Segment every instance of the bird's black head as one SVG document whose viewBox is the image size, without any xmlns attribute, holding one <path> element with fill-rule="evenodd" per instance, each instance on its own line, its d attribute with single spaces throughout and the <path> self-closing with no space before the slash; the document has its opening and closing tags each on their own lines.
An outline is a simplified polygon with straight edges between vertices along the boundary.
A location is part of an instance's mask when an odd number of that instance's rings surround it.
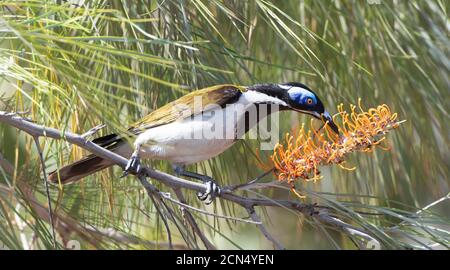
<svg viewBox="0 0 450 270">
<path fill-rule="evenodd" d="M 250 88 L 281 100 L 283 109 L 292 110 L 307 114 L 324 121 L 328 121 L 328 124 L 335 133 L 339 134 L 338 127 L 334 123 L 330 114 L 326 111 L 322 102 L 319 98 L 309 87 L 304 84 L 296 82 L 287 82 L 289 83 L 277 84 L 270 84 L 256 85 Z"/>
</svg>

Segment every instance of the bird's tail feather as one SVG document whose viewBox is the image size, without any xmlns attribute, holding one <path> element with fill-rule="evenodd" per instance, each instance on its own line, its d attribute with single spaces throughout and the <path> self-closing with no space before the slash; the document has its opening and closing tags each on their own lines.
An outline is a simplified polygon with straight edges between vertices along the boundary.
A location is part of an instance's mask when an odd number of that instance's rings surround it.
<svg viewBox="0 0 450 270">
<path fill-rule="evenodd" d="M 71 164 L 65 166 L 57 170 L 50 173 L 48 178 L 50 182 L 55 183 L 59 183 L 65 184 L 72 183 L 78 181 L 87 176 L 99 171 L 107 168 L 114 165 L 114 162 L 94 155 L 89 155 L 82 159 Z M 113 134 L 95 139 L 93 142 L 118 154 L 125 156 L 129 156 L 129 152 L 128 147 L 123 139 L 118 136 L 114 134 Z M 125 148 L 122 146 L 127 146 Z"/>
<path fill-rule="evenodd" d="M 99 171 L 107 168 L 115 164 L 110 161 L 94 155 L 90 155 L 82 159 L 71 164 L 65 166 L 56 171 L 50 173 L 48 178 L 50 182 L 57 183 L 61 182 L 62 184 L 66 184 L 78 181 L 87 176 Z"/>
</svg>

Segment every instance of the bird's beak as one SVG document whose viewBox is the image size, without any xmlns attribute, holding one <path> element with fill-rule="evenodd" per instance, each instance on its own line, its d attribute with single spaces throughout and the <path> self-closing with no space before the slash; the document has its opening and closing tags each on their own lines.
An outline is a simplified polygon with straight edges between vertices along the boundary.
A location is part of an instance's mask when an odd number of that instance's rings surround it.
<svg viewBox="0 0 450 270">
<path fill-rule="evenodd" d="M 321 114 L 321 118 L 323 120 L 321 121 L 328 122 L 328 126 L 337 134 L 339 135 L 339 130 L 335 123 L 334 124 L 333 119 L 330 114 L 326 111 L 323 111 L 325 112 Z"/>
<path fill-rule="evenodd" d="M 339 135 L 339 129 L 335 123 L 334 124 L 333 119 L 331 115 L 326 111 L 323 112 L 325 113 L 312 112 L 297 110 L 296 111 L 303 113 L 308 114 L 324 122 L 328 122 L 328 126 L 338 135 Z"/>
</svg>

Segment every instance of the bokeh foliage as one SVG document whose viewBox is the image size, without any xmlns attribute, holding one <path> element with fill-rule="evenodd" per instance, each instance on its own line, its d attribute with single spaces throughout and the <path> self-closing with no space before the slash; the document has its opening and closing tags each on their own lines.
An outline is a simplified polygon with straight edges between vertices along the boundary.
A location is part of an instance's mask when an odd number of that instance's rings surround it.
<svg viewBox="0 0 450 270">
<path fill-rule="evenodd" d="M 3 110 L 32 112 L 30 117 L 41 124 L 82 134 L 100 122 L 108 125 L 101 133 L 122 132 L 133 122 L 152 110 L 194 89 L 222 83 L 250 84 L 266 82 L 302 81 L 316 91 L 332 113 L 339 103 L 356 103 L 359 97 L 367 108 L 385 103 L 407 122 L 390 136 L 391 151 L 355 156 L 348 162 L 358 167 L 354 173 L 331 168 L 318 183 L 302 186 L 302 190 L 309 190 L 307 202 L 315 202 L 333 207 L 340 216 L 373 233 L 385 248 L 414 248 L 449 247 L 449 131 L 450 79 L 448 1 L 265 1 L 137 0 L 7 1 L 0 2 L 0 81 Z M 119 181 L 120 170 L 111 170 L 69 187 L 50 187 L 55 207 L 85 226 L 115 230 L 126 234 L 131 243 L 106 237 L 96 243 L 74 236 L 84 248 L 163 248 L 168 236 L 154 208 L 133 176 Z M 16 182 L 23 178 L 41 203 L 46 204 L 38 159 L 32 139 L 1 124 L 1 154 L 16 167 L 15 173 L 2 172 L 0 183 L 0 243 L 9 248 L 26 248 L 26 238 L 34 248 L 51 248 L 49 225 L 38 218 Z M 277 237 L 289 248 L 355 248 L 346 236 L 295 213 L 264 208 L 266 222 Z M 245 140 L 215 159 L 198 165 L 197 170 L 210 173 L 224 185 L 242 183 L 261 174 L 257 153 L 258 141 Z M 197 217 L 203 230 L 221 248 L 271 248 L 253 225 L 231 223 L 199 215 Z M 82 156 L 82 151 L 62 142 L 43 140 L 47 165 L 50 170 Z M 282 113 L 281 134 L 295 128 L 309 119 L 290 113 Z M 208 210 L 244 217 L 246 212 L 233 205 L 221 203 Z M 200 247 L 189 233 L 179 233 L 174 229 L 174 242 Z M 263 191 L 247 195 L 280 198 L 292 197 L 288 191 Z M 444 196 L 444 200 L 418 215 L 413 213 Z M 170 165 L 164 162 L 151 162 L 155 168 L 170 171 Z M 198 204 L 194 194 L 186 193 L 191 204 Z M 379 213 L 375 215 L 362 215 L 354 211 Z M 267 161 L 268 151 L 261 158 Z"/>
</svg>

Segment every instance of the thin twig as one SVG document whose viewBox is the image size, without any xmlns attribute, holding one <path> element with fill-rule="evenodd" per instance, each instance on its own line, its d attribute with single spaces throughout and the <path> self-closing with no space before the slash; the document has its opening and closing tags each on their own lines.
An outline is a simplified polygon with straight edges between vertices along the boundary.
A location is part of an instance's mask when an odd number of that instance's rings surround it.
<svg viewBox="0 0 450 270">
<path fill-rule="evenodd" d="M 276 188 L 287 190 L 290 190 L 286 183 L 278 181 L 272 181 L 270 182 L 259 183 L 257 182 L 242 184 L 230 187 L 230 190 L 234 191 L 241 190 L 259 189 Z"/>
<path fill-rule="evenodd" d="M 358 248 L 362 249 L 366 249 L 371 248 L 369 244 L 373 246 L 373 248 L 378 249 L 382 246 L 379 241 L 367 233 L 362 229 L 351 225 L 337 218 L 330 215 L 324 210 L 314 216 L 317 219 L 328 224 L 334 225 L 334 226 L 339 228 L 346 233 L 353 242 L 354 236 L 358 236 L 363 238 L 367 240 L 366 247 L 357 244 Z"/>
<path fill-rule="evenodd" d="M 54 221 L 52 209 L 51 199 L 47 177 L 45 161 L 43 155 L 39 142 L 39 138 L 35 136 L 33 138 L 38 152 L 41 164 L 44 181 L 44 183 L 48 205 L 48 210 L 50 219 L 50 223 L 52 232 L 53 244 L 55 249 L 57 249 L 56 235 L 55 234 Z"/>
<path fill-rule="evenodd" d="M 262 223 L 254 208 L 252 207 L 248 207 L 247 210 L 249 214 L 253 221 L 257 222 L 257 225 L 260 230 L 266 238 L 268 240 L 273 243 L 276 249 L 281 250 L 285 249 L 281 243 L 274 237 L 271 235 L 267 229 Z"/>
<path fill-rule="evenodd" d="M 170 193 L 164 192 L 160 192 L 161 196 L 165 199 L 168 200 L 173 203 L 177 204 L 185 208 L 187 208 L 206 215 L 213 216 L 217 218 L 227 219 L 229 220 L 241 222 L 245 223 L 256 224 L 258 225 L 262 223 L 250 220 L 239 218 L 229 216 L 221 215 L 209 212 L 189 205 L 176 200 L 172 198 L 171 197 Z"/>
<path fill-rule="evenodd" d="M 439 199 L 434 201 L 421 209 L 416 212 L 416 215 L 418 215 L 424 211 L 427 210 L 432 207 L 446 200 L 450 199 L 450 193 L 446 194 L 448 195 L 442 197 Z"/>
<path fill-rule="evenodd" d="M 229 190 L 231 191 L 235 191 L 239 189 L 244 189 L 249 188 L 249 187 L 254 185 L 263 178 L 267 175 L 274 171 L 275 168 L 270 168 L 272 169 L 268 170 L 259 176 L 252 180 L 246 183 L 236 185 L 228 187 Z"/>
<path fill-rule="evenodd" d="M 81 137 L 86 138 L 86 139 L 90 137 L 105 127 L 107 126 L 103 124 L 99 124 L 101 125 L 98 125 L 94 127 L 85 133 L 81 135 Z"/>
<path fill-rule="evenodd" d="M 192 215 L 189 210 L 183 207 L 182 206 L 182 211 L 187 221 L 193 230 L 200 238 L 205 246 L 208 250 L 216 250 L 216 248 L 209 240 L 205 235 L 200 229 L 197 223 Z M 187 204 L 183 194 L 180 189 L 175 188 L 173 189 L 180 202 L 184 204 Z"/>
<path fill-rule="evenodd" d="M 152 185 L 146 180 L 144 176 L 139 174 L 138 178 L 146 190 L 148 195 L 152 201 L 159 215 L 160 215 L 166 229 L 168 237 L 169 249 L 173 249 L 171 232 L 168 224 L 167 219 L 159 207 L 156 201 L 156 197 L 160 200 L 159 196 L 159 192 L 157 188 Z"/>
<path fill-rule="evenodd" d="M 416 217 L 420 215 L 423 212 L 436 205 L 445 201 L 446 200 L 450 199 L 450 193 L 447 194 L 447 195 L 440 198 L 434 201 L 417 211 L 416 211 L 415 215 Z M 390 230 L 395 230 L 399 228 L 399 227 L 408 223 L 406 220 L 404 220 L 402 221 L 396 225 L 389 228 L 387 229 Z M 440 230 L 432 226 L 425 226 L 432 229 L 433 229 Z M 413 226 L 416 224 L 410 224 Z"/>
</svg>

